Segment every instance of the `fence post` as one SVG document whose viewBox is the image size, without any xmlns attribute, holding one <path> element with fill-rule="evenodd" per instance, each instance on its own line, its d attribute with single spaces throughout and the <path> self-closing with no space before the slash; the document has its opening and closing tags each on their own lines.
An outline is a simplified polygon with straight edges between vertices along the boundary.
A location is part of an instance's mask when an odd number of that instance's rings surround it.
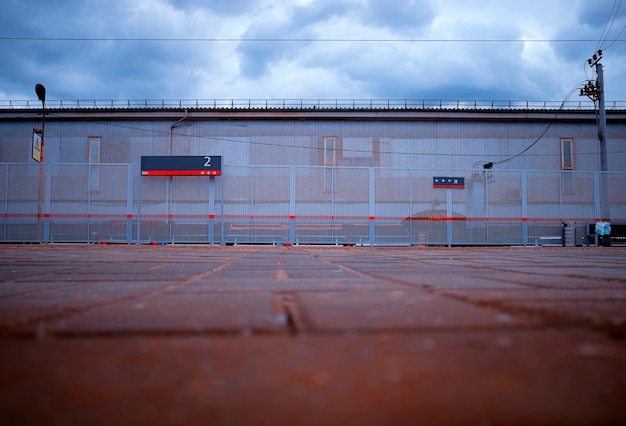
<svg viewBox="0 0 626 426">
<path fill-rule="evenodd" d="M 446 240 L 448 247 L 451 247 L 453 242 L 453 218 L 454 214 L 453 209 L 453 202 L 452 189 L 448 188 L 446 190 L 446 234 Z M 448 174 L 450 175 L 453 173 L 449 170 Z"/>
<path fill-rule="evenodd" d="M 216 176 L 209 176 L 209 188 L 208 211 L 208 240 L 211 245 L 213 245 L 215 238 L 215 186 L 216 188 L 215 182 Z"/>
<path fill-rule="evenodd" d="M 43 224 L 43 239 L 42 243 L 46 244 L 50 242 L 51 214 L 51 187 L 52 183 L 51 174 L 51 164 L 43 164 L 43 166 L 45 177 L 44 193 Z"/>
<path fill-rule="evenodd" d="M 4 171 L 5 184 L 4 191 L 5 197 L 3 201 L 4 206 L 3 210 L 5 214 L 5 218 L 3 222 L 3 231 L 2 236 L 3 241 L 7 241 L 8 220 L 8 216 L 9 208 L 8 210 L 9 202 L 9 164 L 3 164 L 5 172 Z"/>
<path fill-rule="evenodd" d="M 141 186 L 142 179 L 140 175 L 138 178 L 137 193 L 137 219 L 136 217 L 137 225 L 137 237 L 136 244 L 139 245 L 141 244 L 141 207 L 142 205 Z"/>
<path fill-rule="evenodd" d="M 127 193 L 127 205 L 126 209 L 127 213 L 126 216 L 127 220 L 126 229 L 126 235 L 127 243 L 131 244 L 132 240 L 133 210 L 133 192 L 134 164 L 128 164 L 128 170 Z"/>
<path fill-rule="evenodd" d="M 525 247 L 528 243 L 529 236 L 528 217 L 528 204 L 527 187 L 527 175 L 526 170 L 521 170 L 521 199 L 522 207 L 521 205 L 522 219 L 522 234 L 523 244 Z"/>
<path fill-rule="evenodd" d="M 369 213 L 368 211 L 369 219 L 369 235 L 370 245 L 374 246 L 375 240 L 376 211 L 375 183 L 375 170 L 372 166 L 369 169 Z"/>
<path fill-rule="evenodd" d="M 292 165 L 289 167 L 290 173 L 289 186 L 289 242 L 295 245 L 296 241 L 296 231 L 295 227 L 296 223 L 296 167 Z"/>
</svg>

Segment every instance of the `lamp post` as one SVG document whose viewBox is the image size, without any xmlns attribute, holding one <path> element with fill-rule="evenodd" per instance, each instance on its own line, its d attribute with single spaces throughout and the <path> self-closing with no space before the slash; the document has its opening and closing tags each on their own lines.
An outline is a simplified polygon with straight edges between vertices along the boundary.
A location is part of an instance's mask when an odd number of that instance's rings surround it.
<svg viewBox="0 0 626 426">
<path fill-rule="evenodd" d="M 39 171 L 39 185 L 38 208 L 37 217 L 38 235 L 40 239 L 40 243 L 47 239 L 42 226 L 43 224 L 42 219 L 42 205 L 44 193 L 43 194 L 44 186 L 44 141 L 45 119 L 45 108 L 46 88 L 41 84 L 35 84 L 35 91 L 38 98 L 42 103 L 42 124 L 41 129 L 34 131 L 40 134 L 41 138 L 40 147 L 39 159 L 37 160 L 40 164 Z"/>
<path fill-rule="evenodd" d="M 45 118 L 45 105 L 46 91 L 45 87 L 41 84 L 35 84 L 35 91 L 39 99 L 42 103 L 42 124 L 40 132 L 41 136 L 41 162 L 43 162 L 44 148 L 44 140 Z"/>
</svg>

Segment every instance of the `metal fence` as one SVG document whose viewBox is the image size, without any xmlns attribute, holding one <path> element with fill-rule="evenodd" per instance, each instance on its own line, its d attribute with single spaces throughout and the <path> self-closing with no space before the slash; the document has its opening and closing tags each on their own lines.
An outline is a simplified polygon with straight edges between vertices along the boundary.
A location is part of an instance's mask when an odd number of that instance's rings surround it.
<svg viewBox="0 0 626 426">
<path fill-rule="evenodd" d="M 46 107 L 50 109 L 180 109 L 188 108 L 199 109 L 241 110 L 246 109 L 328 109 L 340 110 L 345 109 L 392 109 L 406 109 L 503 110 L 594 110 L 596 105 L 590 100 L 562 101 L 493 100 L 450 100 L 398 99 L 161 99 L 139 100 L 104 100 L 46 100 Z M 41 103 L 35 100 L 0 100 L 0 109 L 41 109 Z M 606 110 L 623 110 L 626 106 L 626 101 L 606 101 Z"/>
<path fill-rule="evenodd" d="M 142 177 L 137 164 L 66 164 L 0 163 L 0 242 L 43 243 L 79 242 L 92 243 L 121 243 L 286 244 L 415 245 L 514 245 L 561 244 L 564 223 L 575 226 L 575 244 L 588 244 L 586 225 L 601 219 L 601 173 L 596 171 L 425 170 L 366 167 L 260 166 L 224 166 L 220 177 Z M 608 178 L 611 222 L 626 222 L 626 172 L 605 173 Z M 440 189 L 433 186 L 433 176 L 463 176 L 465 187 Z"/>
</svg>

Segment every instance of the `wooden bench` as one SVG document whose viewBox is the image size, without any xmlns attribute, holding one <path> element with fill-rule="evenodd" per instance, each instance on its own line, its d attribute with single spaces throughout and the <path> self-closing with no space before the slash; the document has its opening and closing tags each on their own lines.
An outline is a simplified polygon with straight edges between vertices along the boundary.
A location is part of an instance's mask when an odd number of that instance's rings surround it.
<svg viewBox="0 0 626 426">
<path fill-rule="evenodd" d="M 291 224 L 282 222 L 283 223 L 231 223 L 227 225 L 225 236 L 226 241 L 235 244 L 281 244 L 288 241 L 291 228 Z M 340 245 L 345 244 L 348 239 L 347 235 L 336 235 L 343 232 L 343 224 L 336 224 L 296 223 L 295 226 L 296 237 L 294 243 L 299 244 L 303 243 L 308 244 L 329 244 Z"/>
<path fill-rule="evenodd" d="M 553 243 L 549 245 L 562 245 L 562 237 L 560 236 L 549 236 L 545 235 L 547 236 L 541 236 L 529 237 L 529 239 L 534 239 L 535 243 L 535 247 L 546 245 L 546 243 Z"/>
</svg>

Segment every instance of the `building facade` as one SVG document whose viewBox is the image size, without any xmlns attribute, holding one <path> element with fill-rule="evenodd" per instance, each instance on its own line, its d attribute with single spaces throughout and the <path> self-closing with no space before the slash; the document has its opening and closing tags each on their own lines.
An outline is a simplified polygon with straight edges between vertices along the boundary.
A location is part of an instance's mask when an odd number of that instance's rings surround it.
<svg viewBox="0 0 626 426">
<path fill-rule="evenodd" d="M 553 108 L 545 105 L 428 105 L 416 103 L 284 103 L 212 103 L 203 104 L 58 104 L 48 105 L 42 121 L 42 108 L 35 105 L 5 105 L 0 111 L 0 242 L 107 242 L 130 243 L 426 245 L 523 245 L 562 241 L 564 223 L 576 228 L 575 244 L 588 244 L 586 226 L 601 219 L 626 223 L 626 108 L 607 109 L 608 171 L 601 173 L 597 121 L 594 109 L 577 103 Z M 220 176 L 142 176 L 140 159 L 147 156 L 175 156 L 221 157 Z M 43 162 L 36 162 L 33 130 L 45 127 Z"/>
</svg>

